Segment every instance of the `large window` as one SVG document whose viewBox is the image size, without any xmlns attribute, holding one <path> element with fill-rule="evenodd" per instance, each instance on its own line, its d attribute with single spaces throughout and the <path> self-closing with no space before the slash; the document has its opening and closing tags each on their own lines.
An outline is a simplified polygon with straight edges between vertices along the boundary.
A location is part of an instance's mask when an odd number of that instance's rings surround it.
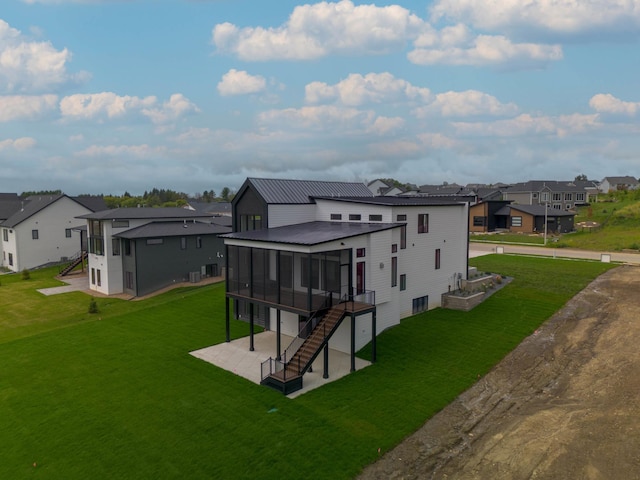
<svg viewBox="0 0 640 480">
<path fill-rule="evenodd" d="M 304 288 L 309 286 L 309 281 L 311 281 L 311 289 L 319 289 L 320 285 L 320 264 L 318 258 L 311 258 L 311 272 L 309 269 L 309 257 L 301 257 L 301 284 Z"/>
<path fill-rule="evenodd" d="M 415 314 L 422 312 L 428 309 L 428 296 L 421 296 L 423 297 L 414 298 L 412 302 L 412 313 Z"/>
<path fill-rule="evenodd" d="M 560 193 L 553 193 L 552 198 L 553 201 L 561 201 L 562 199 L 562 194 Z"/>
<path fill-rule="evenodd" d="M 482 227 L 486 225 L 486 218 L 488 217 L 482 216 L 474 216 L 473 219 L 473 226 L 478 227 Z"/>
<path fill-rule="evenodd" d="M 428 233 L 429 229 L 429 214 L 419 214 L 418 217 L 418 233 L 420 234 L 424 233 Z"/>
<path fill-rule="evenodd" d="M 566 193 L 565 196 L 565 201 L 571 201 L 573 200 L 573 196 L 572 193 Z"/>
<path fill-rule="evenodd" d="M 576 202 L 583 202 L 585 198 L 585 194 L 583 193 L 576 193 Z"/>
<path fill-rule="evenodd" d="M 89 223 L 89 252 L 93 254 L 100 255 L 104 255 L 104 239 L 102 231 L 102 222 L 98 220 L 91 220 Z"/>
<path fill-rule="evenodd" d="M 262 229 L 262 215 L 240 215 L 240 231 L 249 231 L 258 230 Z"/>
<path fill-rule="evenodd" d="M 520 216 L 514 216 L 512 217 L 511 218 L 511 226 L 514 227 L 522 227 L 522 217 Z"/>
<path fill-rule="evenodd" d="M 393 287 L 397 286 L 398 276 L 398 261 L 397 257 L 392 257 L 391 260 L 391 287 Z"/>
</svg>

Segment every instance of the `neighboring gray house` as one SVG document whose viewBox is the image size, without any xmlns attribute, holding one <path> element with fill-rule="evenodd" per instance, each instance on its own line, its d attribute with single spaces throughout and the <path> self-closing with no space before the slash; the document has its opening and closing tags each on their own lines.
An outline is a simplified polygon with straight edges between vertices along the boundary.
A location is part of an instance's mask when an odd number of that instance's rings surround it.
<svg viewBox="0 0 640 480">
<path fill-rule="evenodd" d="M 216 236 L 231 231 L 230 227 L 213 224 L 211 215 L 203 215 L 187 209 L 177 208 L 120 208 L 102 211 L 78 217 L 87 221 L 89 253 L 88 257 L 89 289 L 108 295 L 123 293 L 140 296 L 177 282 L 194 281 L 199 278 L 220 274 L 223 261 L 223 241 Z"/>
<path fill-rule="evenodd" d="M 543 205 L 525 205 L 511 204 L 503 207 L 494 214 L 498 218 L 503 218 L 498 222 L 511 232 L 518 233 L 545 233 L 545 218 L 547 223 L 547 233 L 567 233 L 574 230 L 574 221 L 575 213 L 569 211 L 551 208 Z"/>
<path fill-rule="evenodd" d="M 588 202 L 588 193 L 585 185 L 579 185 L 574 182 L 552 181 L 527 181 L 529 182 L 516 183 L 503 191 L 503 199 L 519 205 L 543 205 L 548 204 L 551 208 L 561 210 L 569 210 Z"/>
<path fill-rule="evenodd" d="M 620 176 L 618 177 L 606 177 L 599 183 L 599 188 L 602 193 L 608 193 L 612 191 L 621 190 L 634 190 L 638 188 L 639 183 L 637 179 L 631 176 Z"/>
<path fill-rule="evenodd" d="M 9 203 L 18 208 L 0 223 L 2 234 L 2 265 L 15 272 L 40 266 L 51 263 L 58 263 L 80 254 L 82 247 L 82 232 L 77 229 L 82 223 L 75 219 L 80 215 L 106 208 L 102 197 L 72 197 L 62 194 L 56 195 L 35 195 L 19 201 L 19 207 L 14 198 L 10 198 Z"/>
</svg>

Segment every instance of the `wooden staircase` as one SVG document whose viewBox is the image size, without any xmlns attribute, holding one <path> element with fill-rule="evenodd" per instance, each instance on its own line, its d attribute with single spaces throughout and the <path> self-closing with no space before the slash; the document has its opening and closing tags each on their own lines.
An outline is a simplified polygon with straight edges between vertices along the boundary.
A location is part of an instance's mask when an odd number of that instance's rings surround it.
<svg viewBox="0 0 640 480">
<path fill-rule="evenodd" d="M 60 270 L 59 276 L 65 276 L 71 272 L 75 268 L 83 262 L 87 257 L 87 251 L 82 251 L 74 256 L 71 261 Z"/>
<path fill-rule="evenodd" d="M 261 384 L 269 386 L 287 394 L 302 388 L 302 377 L 309 369 L 314 361 L 325 346 L 344 318 L 346 313 L 344 306 L 339 304 L 330 309 L 318 323 L 307 337 L 299 348 L 284 365 L 279 371 L 271 373 L 261 380 Z"/>
</svg>

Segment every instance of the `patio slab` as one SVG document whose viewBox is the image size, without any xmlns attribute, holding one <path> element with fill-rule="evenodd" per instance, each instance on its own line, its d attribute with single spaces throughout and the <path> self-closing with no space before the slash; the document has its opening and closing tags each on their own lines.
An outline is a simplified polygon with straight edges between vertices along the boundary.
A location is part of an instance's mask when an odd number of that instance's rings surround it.
<svg viewBox="0 0 640 480">
<path fill-rule="evenodd" d="M 254 352 L 249 351 L 250 340 L 248 336 L 237 339 L 227 343 L 226 342 L 190 352 L 195 357 L 215 365 L 242 377 L 254 383 L 259 384 L 261 379 L 261 363 L 270 357 L 276 357 L 276 332 L 266 331 L 254 335 Z M 350 355 L 333 349 L 329 349 L 329 378 L 323 379 L 323 357 L 321 353 L 313 364 L 313 372 L 306 373 L 303 378 L 303 388 L 288 395 L 287 398 L 294 398 L 316 388 L 318 388 L 349 374 L 351 365 Z M 355 362 L 356 371 L 369 366 L 371 362 L 356 357 Z M 281 340 L 283 349 L 292 341 L 292 337 L 282 335 Z"/>
</svg>

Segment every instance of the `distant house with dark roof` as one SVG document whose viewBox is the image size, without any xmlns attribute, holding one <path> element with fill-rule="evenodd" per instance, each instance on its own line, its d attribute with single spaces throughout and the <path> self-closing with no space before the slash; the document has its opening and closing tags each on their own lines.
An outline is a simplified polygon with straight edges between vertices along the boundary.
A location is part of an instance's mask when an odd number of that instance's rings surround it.
<svg viewBox="0 0 640 480">
<path fill-rule="evenodd" d="M 277 358 L 265 358 L 262 382 L 287 393 L 301 388 L 303 375 L 316 357 L 329 348 L 351 354 L 352 370 L 355 369 L 355 352 L 371 341 L 374 362 L 377 335 L 406 317 L 441 305 L 441 295 L 456 287 L 456 280 L 467 276 L 468 240 L 468 203 L 447 198 L 414 196 L 376 196 L 362 183 L 262 179 L 248 178 L 233 199 L 233 232 L 224 236 L 227 264 L 227 342 L 230 338 L 229 320 L 230 312 L 252 324 L 259 323 L 277 332 Z M 281 338 L 285 335 L 296 338 L 291 348 L 281 348 Z M 250 350 L 255 347 L 250 333 Z M 325 372 L 329 354 L 325 357 Z"/>
<path fill-rule="evenodd" d="M 230 232 L 230 227 L 212 223 L 210 215 L 178 207 L 172 208 L 119 208 L 97 212 L 77 217 L 87 222 L 89 253 L 88 257 L 89 289 L 108 295 L 124 293 L 136 296 L 142 296 L 177 282 L 198 281 L 203 277 L 220 275 L 224 262 L 224 243 L 217 235 Z"/>
<path fill-rule="evenodd" d="M 561 210 L 569 210 L 581 205 L 588 203 L 588 190 L 587 185 L 573 182 L 553 181 L 527 181 L 529 182 L 516 183 L 503 191 L 503 200 L 510 200 L 512 204 L 525 205 L 543 205 L 548 204 L 551 208 Z"/>
<path fill-rule="evenodd" d="M 512 204 L 504 206 L 494 214 L 497 217 L 503 219 L 497 221 L 511 232 L 518 233 L 545 233 L 545 219 L 547 226 L 546 233 L 567 233 L 574 230 L 574 221 L 575 213 L 566 210 L 556 209 L 543 205 L 525 205 Z"/>
<path fill-rule="evenodd" d="M 599 188 L 602 193 L 608 193 L 612 191 L 621 190 L 633 190 L 638 188 L 639 183 L 637 179 L 631 176 L 619 176 L 617 177 L 606 177 L 599 183 Z"/>
<path fill-rule="evenodd" d="M 507 220 L 502 216 L 497 216 L 496 213 L 509 204 L 510 200 L 484 200 L 469 207 L 469 232 L 484 233 L 507 228 Z"/>
<path fill-rule="evenodd" d="M 104 209 L 105 205 L 102 197 L 72 197 L 62 194 L 56 195 L 37 195 L 16 201 L 15 196 L 9 199 L 13 212 L 4 219 L 0 225 L 2 232 L 2 265 L 15 272 L 48 264 L 62 262 L 82 251 L 82 232 L 75 228 L 83 224 L 77 220 L 76 216 L 93 212 L 95 208 Z"/>
</svg>

